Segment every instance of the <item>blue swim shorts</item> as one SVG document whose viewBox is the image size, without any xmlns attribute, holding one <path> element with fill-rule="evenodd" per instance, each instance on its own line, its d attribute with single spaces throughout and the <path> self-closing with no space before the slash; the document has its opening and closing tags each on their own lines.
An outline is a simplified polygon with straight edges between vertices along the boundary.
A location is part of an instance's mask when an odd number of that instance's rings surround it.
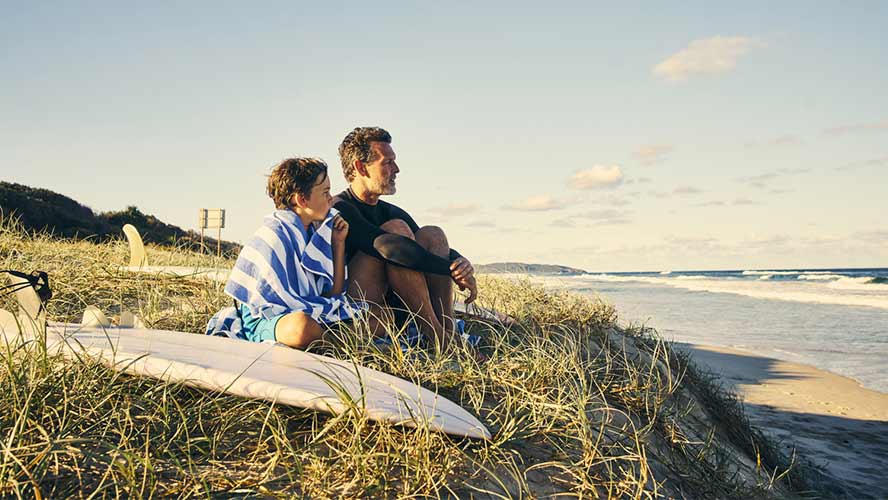
<svg viewBox="0 0 888 500">
<path fill-rule="evenodd" d="M 240 312 L 243 328 L 243 332 L 246 336 L 248 340 L 253 342 L 276 341 L 275 332 L 277 322 L 287 314 L 278 315 L 270 319 L 266 319 L 261 316 L 255 318 L 251 315 L 247 306 L 240 304 Z"/>
</svg>

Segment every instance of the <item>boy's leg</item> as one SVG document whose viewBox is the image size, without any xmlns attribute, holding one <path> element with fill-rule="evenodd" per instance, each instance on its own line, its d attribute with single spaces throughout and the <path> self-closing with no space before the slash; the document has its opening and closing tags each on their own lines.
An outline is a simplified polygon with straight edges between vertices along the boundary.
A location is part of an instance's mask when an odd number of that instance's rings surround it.
<svg viewBox="0 0 888 500">
<path fill-rule="evenodd" d="M 305 349 L 312 342 L 320 339 L 324 331 L 322 327 L 307 314 L 299 312 L 293 312 L 287 314 L 279 319 L 275 327 L 275 337 L 276 341 L 297 349 Z"/>
</svg>

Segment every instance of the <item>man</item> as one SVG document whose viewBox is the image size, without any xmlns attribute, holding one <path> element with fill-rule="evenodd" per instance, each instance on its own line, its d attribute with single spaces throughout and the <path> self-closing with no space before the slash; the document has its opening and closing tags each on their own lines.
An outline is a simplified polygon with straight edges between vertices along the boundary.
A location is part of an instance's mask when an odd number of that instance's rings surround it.
<svg viewBox="0 0 888 500">
<path fill-rule="evenodd" d="M 421 318 L 423 333 L 443 348 L 459 338 L 455 335 L 452 319 L 453 284 L 469 292 L 466 304 L 477 298 L 477 288 L 472 264 L 450 247 L 447 237 L 441 228 L 434 226 L 419 227 L 410 215 L 398 207 L 379 199 L 382 195 L 393 195 L 396 191 L 396 177 L 399 172 L 390 134 L 379 127 L 358 127 L 348 134 L 339 146 L 339 154 L 349 188 L 334 198 L 334 206 L 348 223 L 350 228 L 346 242 L 346 261 L 348 265 L 348 294 L 376 305 L 372 311 L 379 313 L 379 305 L 393 301 L 392 294 L 402 301 L 407 310 Z"/>
</svg>

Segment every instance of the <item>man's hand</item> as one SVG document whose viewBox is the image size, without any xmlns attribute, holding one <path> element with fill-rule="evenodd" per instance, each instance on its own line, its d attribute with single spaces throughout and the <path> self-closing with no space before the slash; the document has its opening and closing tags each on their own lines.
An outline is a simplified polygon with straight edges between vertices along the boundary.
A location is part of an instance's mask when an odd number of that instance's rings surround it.
<svg viewBox="0 0 888 500">
<path fill-rule="evenodd" d="M 471 277 L 474 275 L 474 269 L 470 262 L 465 257 L 460 257 L 451 262 L 450 269 L 453 280 L 457 282 L 461 279 Z"/>
<path fill-rule="evenodd" d="M 478 293 L 477 288 L 477 284 L 475 279 L 472 275 L 472 277 L 464 278 L 457 280 L 455 279 L 454 281 L 462 292 L 467 289 L 469 290 L 469 295 L 464 301 L 465 304 L 469 304 L 473 302 L 477 297 Z"/>
<path fill-rule="evenodd" d="M 332 230 L 331 243 L 335 248 L 343 245 L 346 239 L 350 225 L 338 214 L 334 216 L 332 223 Z"/>
<path fill-rule="evenodd" d="M 465 301 L 466 305 L 472 302 L 477 298 L 477 285 L 474 276 L 474 269 L 471 263 L 465 257 L 459 257 L 451 263 L 450 269 L 452 278 L 461 291 L 469 289 L 469 295 Z"/>
</svg>

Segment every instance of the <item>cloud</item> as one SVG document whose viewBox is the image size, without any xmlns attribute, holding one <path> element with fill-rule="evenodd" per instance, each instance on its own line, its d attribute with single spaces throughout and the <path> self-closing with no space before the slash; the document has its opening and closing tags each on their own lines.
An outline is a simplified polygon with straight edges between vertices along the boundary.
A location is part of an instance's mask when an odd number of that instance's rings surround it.
<svg viewBox="0 0 888 500">
<path fill-rule="evenodd" d="M 697 188 L 690 186 L 681 186 L 677 187 L 673 190 L 673 194 L 678 195 L 695 195 L 703 193 L 703 191 Z"/>
<path fill-rule="evenodd" d="M 445 218 L 450 216 L 471 214 L 477 212 L 480 208 L 479 204 L 471 203 L 452 203 L 443 207 L 437 207 L 429 208 L 426 212 L 441 218 Z"/>
<path fill-rule="evenodd" d="M 811 171 L 811 168 L 780 168 L 775 171 L 753 176 L 742 177 L 736 178 L 737 181 L 748 185 L 752 187 L 763 189 L 768 188 L 771 181 L 775 181 L 782 176 L 787 176 L 803 174 Z"/>
<path fill-rule="evenodd" d="M 670 153 L 675 149 L 670 145 L 647 145 L 641 147 L 632 154 L 644 165 L 651 165 L 662 162 L 666 157 Z"/>
<path fill-rule="evenodd" d="M 615 165 L 611 166 L 594 165 L 591 168 L 575 172 L 571 177 L 568 182 L 569 187 L 586 190 L 589 189 L 610 188 L 618 186 L 622 183 L 624 178 L 620 167 Z"/>
<path fill-rule="evenodd" d="M 863 231 L 857 232 L 851 235 L 852 239 L 868 243 L 879 245 L 888 245 L 888 230 L 874 230 L 872 231 Z"/>
<path fill-rule="evenodd" d="M 653 75 L 667 81 L 674 82 L 680 82 L 687 81 L 690 77 L 700 75 L 714 75 L 730 72 L 735 68 L 739 59 L 752 49 L 764 46 L 764 42 L 748 37 L 727 37 L 718 36 L 710 38 L 694 40 L 685 48 L 669 57 L 652 68 Z"/>
<path fill-rule="evenodd" d="M 627 179 L 624 184 L 626 185 L 639 184 L 645 184 L 653 182 L 651 178 L 645 177 L 641 177 L 639 178 Z"/>
<path fill-rule="evenodd" d="M 835 168 L 835 170 L 846 170 L 872 166 L 873 167 L 884 166 L 888 165 L 888 156 L 883 157 L 851 163 Z"/>
<path fill-rule="evenodd" d="M 594 205 L 617 206 L 626 206 L 632 203 L 634 196 L 622 196 L 614 194 L 601 194 L 581 193 L 574 196 L 568 197 L 565 204 L 571 205 L 574 204 Z"/>
<path fill-rule="evenodd" d="M 810 172 L 813 169 L 809 168 L 781 168 L 777 169 L 777 173 L 785 175 L 794 175 L 806 173 Z"/>
<path fill-rule="evenodd" d="M 778 173 L 770 173 L 762 174 L 754 176 L 742 177 L 735 179 L 739 182 L 747 184 L 752 187 L 760 188 L 764 189 L 764 188 L 768 187 L 768 182 L 774 180 L 778 177 Z"/>
<path fill-rule="evenodd" d="M 509 210 L 530 211 L 545 211 L 558 210 L 564 208 L 564 203 L 556 200 L 551 195 L 543 195 L 539 196 L 533 196 L 523 200 L 502 207 Z"/>
<path fill-rule="evenodd" d="M 855 133 L 870 132 L 875 132 L 888 130 L 888 120 L 883 120 L 877 122 L 861 123 L 846 125 L 824 129 L 822 132 L 823 135 L 832 136 L 841 136 Z"/>
<path fill-rule="evenodd" d="M 566 228 L 629 224 L 632 221 L 627 217 L 627 213 L 613 209 L 600 209 L 598 210 L 593 210 L 555 220 L 553 224 L 560 227 Z"/>
<path fill-rule="evenodd" d="M 708 202 L 704 202 L 695 204 L 695 206 L 704 207 L 720 206 L 724 206 L 726 204 L 722 201 L 706 201 Z"/>
<path fill-rule="evenodd" d="M 742 206 L 759 205 L 760 203 L 750 200 L 746 198 L 736 198 L 732 203 L 732 205 L 737 206 Z"/>
<path fill-rule="evenodd" d="M 745 145 L 746 148 L 767 147 L 774 147 L 787 146 L 801 144 L 803 141 L 797 136 L 788 134 L 768 139 L 762 142 L 750 142 Z"/>
</svg>

